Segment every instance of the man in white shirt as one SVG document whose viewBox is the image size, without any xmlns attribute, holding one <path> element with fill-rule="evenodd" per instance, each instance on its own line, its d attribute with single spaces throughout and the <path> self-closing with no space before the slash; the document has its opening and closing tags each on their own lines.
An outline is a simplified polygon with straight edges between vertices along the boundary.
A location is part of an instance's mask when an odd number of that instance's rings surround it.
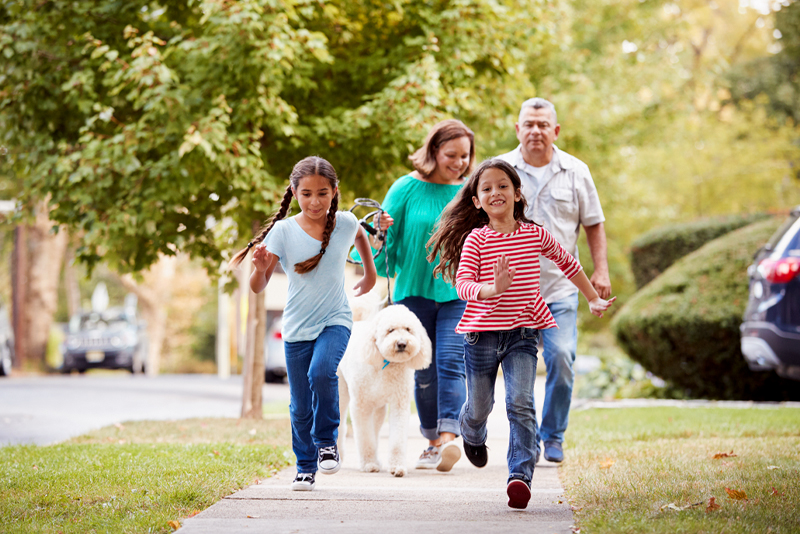
<svg viewBox="0 0 800 534">
<path fill-rule="evenodd" d="M 532 98 L 522 104 L 518 121 L 515 125 L 519 146 L 514 150 L 498 157 L 514 166 L 522 182 L 522 191 L 527 203 L 526 216 L 545 227 L 566 250 L 579 260 L 577 244 L 581 224 L 585 231 L 595 270 L 590 279 L 601 298 L 608 299 L 611 293 L 603 212 L 595 186 L 588 168 L 582 161 L 558 149 L 553 143 L 558 137 L 560 130 L 554 105 L 543 98 Z M 560 328 L 542 330 L 543 356 L 547 370 L 545 398 L 538 437 L 543 441 L 545 459 L 560 463 L 564 458 L 562 446 L 564 433 L 567 427 L 574 377 L 572 367 L 576 356 L 577 328 L 578 290 L 549 259 L 541 257 L 541 294 Z"/>
</svg>

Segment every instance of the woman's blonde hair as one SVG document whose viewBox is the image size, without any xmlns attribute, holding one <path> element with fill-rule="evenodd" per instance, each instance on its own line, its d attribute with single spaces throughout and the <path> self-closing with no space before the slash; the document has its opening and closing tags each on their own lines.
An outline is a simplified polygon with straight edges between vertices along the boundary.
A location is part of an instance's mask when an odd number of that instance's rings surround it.
<svg viewBox="0 0 800 534">
<path fill-rule="evenodd" d="M 429 177 L 436 168 L 436 156 L 441 146 L 451 140 L 466 137 L 470 140 L 470 157 L 469 164 L 463 175 L 468 176 L 474 167 L 475 159 L 474 133 L 459 120 L 449 119 L 440 122 L 433 126 L 426 138 L 422 146 L 409 157 L 415 169 L 425 178 Z"/>
<path fill-rule="evenodd" d="M 313 270 L 319 263 L 329 243 L 331 234 L 335 226 L 335 216 L 338 209 L 339 194 L 338 189 L 338 178 L 332 165 L 325 159 L 316 156 L 312 156 L 303 159 L 295 165 L 290 175 L 290 184 L 286 189 L 280 208 L 264 226 L 256 237 L 243 249 L 236 254 L 229 263 L 229 267 L 233 268 L 239 266 L 253 246 L 262 242 L 266 236 L 278 221 L 286 217 L 290 206 L 293 195 L 292 188 L 298 189 L 300 180 L 308 176 L 318 175 L 327 179 L 334 194 L 327 216 L 326 225 L 324 229 L 320 253 L 294 266 L 295 272 L 302 274 Z"/>
</svg>

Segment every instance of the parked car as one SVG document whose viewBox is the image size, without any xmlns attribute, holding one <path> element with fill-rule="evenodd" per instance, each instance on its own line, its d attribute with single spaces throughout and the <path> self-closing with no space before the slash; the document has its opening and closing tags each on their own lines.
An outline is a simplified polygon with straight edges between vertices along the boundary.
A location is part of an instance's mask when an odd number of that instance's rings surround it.
<svg viewBox="0 0 800 534">
<path fill-rule="evenodd" d="M 272 322 L 267 331 L 265 342 L 264 364 L 265 370 L 265 382 L 270 383 L 282 383 L 287 375 L 285 355 L 281 329 L 282 325 L 281 317 L 277 317 Z"/>
<path fill-rule="evenodd" d="M 126 369 L 132 373 L 144 372 L 147 353 L 146 325 L 143 321 L 139 321 L 131 308 L 110 308 L 101 312 L 97 311 L 85 312 L 74 315 L 70 320 L 66 337 L 62 345 L 63 364 L 60 370 L 65 374 L 75 370 L 82 373 L 91 368 Z"/>
<path fill-rule="evenodd" d="M 14 356 L 14 341 L 13 330 L 9 318 L 8 308 L 0 302 L 0 376 L 8 376 L 11 374 Z"/>
<path fill-rule="evenodd" d="M 774 234 L 766 245 L 756 253 L 753 264 L 748 268 L 750 295 L 741 327 L 741 349 L 750 369 L 756 371 L 774 370 L 782 377 L 800 380 L 800 205 L 791 210 L 789 217 Z"/>
</svg>

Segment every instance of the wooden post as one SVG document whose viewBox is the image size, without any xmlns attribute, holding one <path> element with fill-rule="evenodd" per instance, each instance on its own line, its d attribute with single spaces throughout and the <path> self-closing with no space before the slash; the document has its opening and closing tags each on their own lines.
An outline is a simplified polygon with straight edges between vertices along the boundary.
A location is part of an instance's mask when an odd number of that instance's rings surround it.
<svg viewBox="0 0 800 534">
<path fill-rule="evenodd" d="M 230 308 L 230 298 L 224 290 L 224 286 L 226 282 L 226 277 L 220 276 L 218 283 L 218 315 L 216 345 L 216 355 L 218 375 L 219 379 L 228 379 L 230 376 L 230 326 L 229 322 Z"/>
<path fill-rule="evenodd" d="M 12 257 L 12 318 L 15 341 L 15 353 L 14 366 L 19 369 L 27 358 L 27 328 L 25 304 L 27 291 L 27 232 L 25 226 L 19 225 L 14 230 L 14 247 Z"/>
</svg>

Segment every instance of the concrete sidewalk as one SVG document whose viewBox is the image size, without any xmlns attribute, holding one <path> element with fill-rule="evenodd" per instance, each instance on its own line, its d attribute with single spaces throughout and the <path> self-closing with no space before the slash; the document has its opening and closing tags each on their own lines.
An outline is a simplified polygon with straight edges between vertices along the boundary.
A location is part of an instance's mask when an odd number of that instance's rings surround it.
<svg viewBox="0 0 800 534">
<path fill-rule="evenodd" d="M 295 475 L 294 466 L 281 471 L 278 475 L 226 497 L 207 510 L 185 521 L 180 533 L 192 534 L 248 532 L 293 533 L 353 533 L 408 534 L 412 532 L 428 533 L 487 534 L 511 532 L 570 533 L 573 522 L 572 513 L 564 498 L 556 464 L 541 460 L 533 476 L 532 498 L 526 511 L 508 508 L 505 490 L 507 475 L 506 456 L 508 432 L 501 378 L 498 382 L 495 407 L 489 421 L 489 464 L 481 469 L 474 468 L 464 456 L 449 473 L 413 469 L 415 460 L 428 443 L 418 432 L 419 421 L 412 413 L 407 454 L 408 475 L 400 478 L 393 477 L 385 469 L 379 473 L 358 472 L 352 435 L 346 439 L 342 469 L 335 476 L 317 475 L 315 491 L 294 493 L 289 486 Z M 385 463 L 388 455 L 388 434 L 384 425 L 379 448 L 379 459 Z M 538 380 L 536 395 L 537 407 L 541 407 L 544 380 Z"/>
</svg>

